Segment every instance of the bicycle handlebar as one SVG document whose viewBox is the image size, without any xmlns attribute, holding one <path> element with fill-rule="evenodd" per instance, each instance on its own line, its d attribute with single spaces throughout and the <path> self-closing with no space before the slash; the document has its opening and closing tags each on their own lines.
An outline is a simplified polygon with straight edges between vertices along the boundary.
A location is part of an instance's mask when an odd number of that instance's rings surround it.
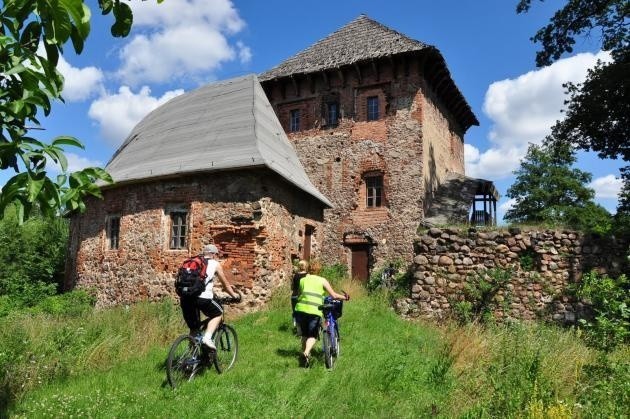
<svg viewBox="0 0 630 419">
<path fill-rule="evenodd" d="M 238 303 L 242 301 L 242 296 L 239 295 L 239 297 L 225 297 L 215 298 L 214 300 L 218 302 L 220 304 L 233 304 Z"/>
</svg>

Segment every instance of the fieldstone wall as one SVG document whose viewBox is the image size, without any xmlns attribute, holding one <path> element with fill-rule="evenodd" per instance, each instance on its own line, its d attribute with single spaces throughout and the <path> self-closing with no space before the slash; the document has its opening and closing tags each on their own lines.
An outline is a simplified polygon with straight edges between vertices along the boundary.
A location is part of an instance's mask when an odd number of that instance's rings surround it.
<svg viewBox="0 0 630 419">
<path fill-rule="evenodd" d="M 214 242 L 227 256 L 223 266 L 227 277 L 245 296 L 237 311 L 260 306 L 280 283 L 290 280 L 292 272 L 292 258 L 299 254 L 305 226 L 319 226 L 322 220 L 323 204 L 292 186 L 274 173 L 262 169 L 205 174 L 118 186 L 104 190 L 104 200 L 90 199 L 85 214 L 76 214 L 71 219 L 69 247 L 66 268 L 66 290 L 76 287 L 96 290 L 98 307 L 132 303 L 143 300 L 153 301 L 175 296 L 173 284 L 178 267 L 185 258 L 200 253 L 204 244 Z M 188 213 L 186 249 L 169 249 L 170 223 L 169 208 L 184 208 Z M 109 249 L 105 231 L 107 218 L 113 214 L 120 217 L 119 245 L 117 249 Z M 314 234 L 312 252 L 317 255 L 320 236 Z"/>
<path fill-rule="evenodd" d="M 454 228 L 432 228 L 414 242 L 415 255 L 412 269 L 413 277 L 409 298 L 402 299 L 397 302 L 397 310 L 404 315 L 413 317 L 446 318 L 452 314 L 454 304 L 463 299 L 464 288 L 473 276 L 482 271 L 494 268 L 511 269 L 513 278 L 495 297 L 496 308 L 494 314 L 496 319 L 515 318 L 528 320 L 538 318 L 564 323 L 571 323 L 584 314 L 585 306 L 571 296 L 567 286 L 580 280 L 583 273 L 595 269 L 602 273 L 617 274 L 629 271 L 627 257 L 630 241 L 626 239 L 605 239 L 570 231 L 539 230 L 523 231 L 516 229 L 489 231 L 478 231 L 472 228 L 466 230 Z"/>
</svg>

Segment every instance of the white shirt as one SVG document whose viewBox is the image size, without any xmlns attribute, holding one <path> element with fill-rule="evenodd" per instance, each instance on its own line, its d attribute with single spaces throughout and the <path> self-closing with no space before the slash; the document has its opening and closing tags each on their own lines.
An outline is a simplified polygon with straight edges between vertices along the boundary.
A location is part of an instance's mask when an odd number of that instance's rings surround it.
<svg viewBox="0 0 630 419">
<path fill-rule="evenodd" d="M 213 293 L 214 277 L 216 273 L 218 265 L 219 265 L 219 261 L 212 259 L 206 259 L 207 263 L 205 285 L 206 283 L 205 289 L 199 296 L 198 298 L 211 299 L 213 298 Z"/>
</svg>

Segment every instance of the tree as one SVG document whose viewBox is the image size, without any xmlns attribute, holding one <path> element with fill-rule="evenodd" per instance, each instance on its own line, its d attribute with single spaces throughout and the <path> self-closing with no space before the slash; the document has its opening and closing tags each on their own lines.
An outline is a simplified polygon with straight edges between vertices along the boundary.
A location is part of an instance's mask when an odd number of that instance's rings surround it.
<svg viewBox="0 0 630 419">
<path fill-rule="evenodd" d="M 601 32 L 601 48 L 611 53 L 612 61 L 606 63 L 600 62 L 588 72 L 586 80 L 582 84 L 567 83 L 566 118 L 557 122 L 553 128 L 549 141 L 562 142 L 587 151 L 591 150 L 596 152 L 600 158 L 620 158 L 630 163 L 630 3 L 626 0 L 569 0 L 564 7 L 555 13 L 549 24 L 539 30 L 531 40 L 542 44 L 542 49 L 536 54 L 536 64 L 540 67 L 548 65 L 559 59 L 565 53 L 571 53 L 578 37 L 586 37 L 596 30 Z M 624 182 L 623 192 L 630 190 L 630 165 L 621 169 L 621 175 Z M 618 207 L 618 213 L 630 214 L 630 201 L 622 195 Z M 520 0 L 517 7 L 518 14 L 530 10 L 532 0 Z"/>
<path fill-rule="evenodd" d="M 521 167 L 515 172 L 516 178 L 515 183 L 508 189 L 507 196 L 515 200 L 515 205 L 505 214 L 505 219 L 513 222 L 526 223 L 539 223 L 544 222 L 566 224 L 576 228 L 584 229 L 604 233 L 606 229 L 610 227 L 610 216 L 605 209 L 593 202 L 594 191 L 586 186 L 591 180 L 592 174 L 571 167 L 576 161 L 574 153 L 570 147 L 565 145 L 545 145 L 539 146 L 531 144 L 525 157 L 521 162 Z"/>
<path fill-rule="evenodd" d="M 90 31 L 90 10 L 83 0 L 5 0 L 0 11 L 0 170 L 12 170 L 17 173 L 0 190 L 0 218 L 4 217 L 4 209 L 11 204 L 17 205 L 20 223 L 36 206 L 45 216 L 57 215 L 62 211 L 85 210 L 84 198 L 89 195 L 101 197 L 100 188 L 94 183 L 99 180 L 111 182 L 111 177 L 101 168 L 89 168 L 73 173 L 67 173 L 67 161 L 63 151 L 65 146 L 84 147 L 78 139 L 68 136 L 57 137 L 48 144 L 34 138 L 31 134 L 33 130 L 41 129 L 37 114 L 49 115 L 54 101 L 62 100 L 63 78 L 57 69 L 58 60 L 68 42 L 72 44 L 75 52 L 80 54 Z M 98 0 L 99 9 L 105 15 L 113 12 L 114 20 L 111 30 L 112 36 L 121 37 L 128 35 L 132 24 L 131 8 L 120 0 Z M 54 179 L 49 176 L 47 168 L 49 158 L 61 167 L 61 174 Z M 39 46 L 43 46 L 44 53 L 38 53 Z"/>
</svg>

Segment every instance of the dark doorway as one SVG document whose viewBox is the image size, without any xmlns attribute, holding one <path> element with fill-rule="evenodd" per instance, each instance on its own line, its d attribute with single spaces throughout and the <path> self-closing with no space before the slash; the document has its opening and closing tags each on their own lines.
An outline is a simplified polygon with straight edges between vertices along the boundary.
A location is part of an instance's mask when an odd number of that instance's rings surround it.
<svg viewBox="0 0 630 419">
<path fill-rule="evenodd" d="M 311 260 L 310 259 L 311 253 L 311 244 L 312 236 L 314 231 L 314 227 L 306 224 L 305 229 L 304 241 L 303 252 L 303 259 L 307 261 Z"/>
<path fill-rule="evenodd" d="M 351 260 L 351 275 L 353 279 L 359 280 L 363 282 L 367 282 L 369 278 L 369 245 L 354 245 L 350 247 L 352 253 Z"/>
</svg>

